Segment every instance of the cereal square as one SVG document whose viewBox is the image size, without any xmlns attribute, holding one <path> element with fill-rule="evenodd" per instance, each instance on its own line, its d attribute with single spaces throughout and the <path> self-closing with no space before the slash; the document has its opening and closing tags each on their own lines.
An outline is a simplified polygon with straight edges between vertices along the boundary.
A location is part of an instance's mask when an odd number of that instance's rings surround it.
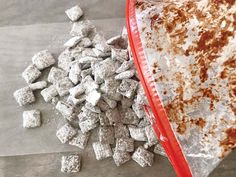
<svg viewBox="0 0 236 177">
<path fill-rule="evenodd" d="M 80 162 L 81 164 L 81 159 L 79 155 L 75 154 L 71 154 L 73 155 L 63 156 L 62 155 L 61 162 L 61 172 L 68 173 L 75 173 L 80 171 L 81 166 Z"/>
<path fill-rule="evenodd" d="M 99 91 L 94 90 L 90 92 L 89 92 L 86 97 L 86 101 L 93 105 L 93 106 L 97 106 L 96 105 L 100 99 L 101 97 L 101 93 L 97 92 Z"/>
<path fill-rule="evenodd" d="M 111 126 L 106 126 L 104 127 L 99 127 L 99 131 L 98 135 L 99 137 L 99 141 L 102 143 L 109 144 L 113 144 L 115 139 L 114 138 L 114 128 Z"/>
<path fill-rule="evenodd" d="M 105 113 L 108 119 L 109 119 L 110 125 L 117 124 L 122 121 L 120 119 L 120 114 L 118 109 L 116 108 L 113 109 L 108 109 Z"/>
<path fill-rule="evenodd" d="M 77 21 L 83 14 L 83 12 L 81 8 L 77 5 L 71 8 L 66 10 L 65 12 L 67 16 L 68 16 L 71 21 Z"/>
<path fill-rule="evenodd" d="M 114 128 L 115 134 L 115 138 L 125 138 L 129 137 L 129 131 L 126 125 L 124 125 L 120 123 L 120 124 L 115 125 Z"/>
<path fill-rule="evenodd" d="M 102 160 L 104 159 L 112 156 L 112 152 L 111 148 L 109 144 L 104 144 L 100 142 L 96 142 L 92 144 L 95 154 L 97 160 Z"/>
<path fill-rule="evenodd" d="M 53 67 L 50 69 L 50 71 L 48 75 L 48 82 L 53 83 L 51 84 L 55 84 L 59 81 L 65 78 L 67 74 L 66 73 L 65 71 L 59 68 Z"/>
<path fill-rule="evenodd" d="M 132 152 L 134 151 L 134 140 L 131 138 L 120 138 L 116 139 L 116 145 L 115 149 L 119 151 L 123 151 Z"/>
<path fill-rule="evenodd" d="M 50 86 L 44 89 L 40 92 L 43 97 L 45 101 L 46 102 L 47 102 L 51 101 L 54 97 L 58 95 L 58 93 L 55 86 L 53 85 Z"/>
<path fill-rule="evenodd" d="M 150 152 L 141 146 L 139 147 L 138 147 L 134 153 L 133 152 L 132 158 L 134 161 L 138 163 L 141 167 L 152 166 L 152 165 L 154 161 L 154 154 Z"/>
<path fill-rule="evenodd" d="M 151 125 L 147 126 L 145 128 L 145 134 L 146 134 L 149 146 L 156 145 L 154 144 L 158 143 L 157 137 Z"/>
<path fill-rule="evenodd" d="M 126 108 L 128 109 L 120 109 L 121 118 L 121 122 L 124 124 L 127 124 L 138 125 L 139 121 L 139 119 L 135 113 L 131 108 Z"/>
<path fill-rule="evenodd" d="M 59 83 L 58 81 L 56 84 L 57 93 L 58 92 L 60 96 L 64 96 L 68 94 L 70 89 L 73 87 L 73 84 L 68 77 L 64 77 L 66 78 L 61 79 Z"/>
<path fill-rule="evenodd" d="M 31 83 L 35 81 L 41 74 L 41 73 L 37 68 L 37 67 L 31 64 L 32 65 L 30 65 L 23 71 L 22 76 L 24 78 L 27 83 Z"/>
<path fill-rule="evenodd" d="M 129 161 L 130 159 L 131 161 L 131 157 L 129 153 L 124 151 L 118 151 L 116 149 L 113 155 L 113 159 L 116 165 L 119 166 L 120 166 L 125 163 Z"/>
<path fill-rule="evenodd" d="M 56 109 L 62 114 L 64 118 L 69 119 L 67 120 L 72 121 L 74 117 L 73 112 L 74 114 L 74 107 L 69 104 L 66 103 L 62 101 L 58 101 L 57 106 L 56 104 Z"/>
<path fill-rule="evenodd" d="M 86 20 L 82 21 L 81 21 L 73 23 L 72 28 L 70 34 L 73 36 L 79 36 L 86 37 L 94 30 L 94 26 L 90 21 Z"/>
<path fill-rule="evenodd" d="M 13 95 L 16 100 L 20 106 L 25 106 L 23 105 L 29 104 L 35 102 L 35 97 L 32 90 L 31 91 L 30 87 L 26 86 L 28 87 L 24 87 L 15 91 Z"/>
<path fill-rule="evenodd" d="M 117 92 L 118 92 L 123 95 L 127 97 L 128 98 L 132 98 L 134 95 L 136 91 L 138 84 L 138 82 L 132 79 L 123 79 L 120 85 L 117 90 Z"/>
<path fill-rule="evenodd" d="M 61 127 L 56 133 L 57 138 L 62 142 L 60 143 L 65 143 L 75 136 L 77 134 L 76 130 L 69 124 L 67 123 Z"/>
<path fill-rule="evenodd" d="M 88 145 L 87 144 L 89 137 L 89 133 L 82 133 L 79 129 L 78 132 L 76 136 L 74 136 L 70 141 L 69 139 L 69 144 L 75 146 L 76 146 L 82 149 L 86 149 L 84 148 Z"/>
<path fill-rule="evenodd" d="M 147 141 L 147 137 L 145 132 L 145 128 L 143 127 L 138 127 L 131 125 L 128 126 L 128 127 L 131 137 L 132 138 L 137 141 Z"/>
<path fill-rule="evenodd" d="M 23 114 L 23 127 L 26 128 L 32 128 L 39 127 L 41 125 L 41 121 L 40 112 L 39 110 L 30 110 L 28 111 L 24 111 Z"/>
<path fill-rule="evenodd" d="M 40 70 L 42 70 L 52 65 L 56 62 L 54 58 L 51 53 L 47 50 L 42 50 L 44 51 L 41 51 L 37 53 L 32 57 L 32 61 L 35 66 Z"/>
</svg>

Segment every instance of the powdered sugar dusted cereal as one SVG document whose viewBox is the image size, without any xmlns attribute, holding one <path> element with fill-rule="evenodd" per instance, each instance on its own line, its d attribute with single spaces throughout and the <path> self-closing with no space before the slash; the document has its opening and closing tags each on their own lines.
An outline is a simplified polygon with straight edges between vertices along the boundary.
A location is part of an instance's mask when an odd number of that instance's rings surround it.
<svg viewBox="0 0 236 177">
<path fill-rule="evenodd" d="M 84 95 L 80 95 L 75 97 L 71 95 L 68 96 L 67 101 L 69 104 L 74 105 L 78 105 L 82 103 L 86 100 L 86 95 L 82 94 Z"/>
<path fill-rule="evenodd" d="M 98 116 L 97 118 L 95 117 L 84 117 L 84 119 L 80 120 L 79 123 L 80 128 L 83 133 L 86 133 L 95 128 L 99 125 L 98 124 L 97 122 L 99 121 Z"/>
<path fill-rule="evenodd" d="M 67 75 L 65 71 L 59 68 L 53 67 L 50 69 L 50 71 L 48 75 L 48 82 L 55 84 L 66 77 L 66 75 Z"/>
<path fill-rule="evenodd" d="M 97 57 L 85 56 L 86 57 L 82 57 L 79 59 L 79 63 L 83 63 L 82 64 L 86 63 L 90 63 L 94 61 L 98 61 L 99 59 Z"/>
<path fill-rule="evenodd" d="M 83 63 L 82 66 L 82 70 L 88 69 L 91 68 L 91 63 Z M 78 58 L 78 60 L 79 60 L 79 59 Z"/>
<path fill-rule="evenodd" d="M 108 77 L 110 78 L 106 78 L 105 81 L 104 87 L 104 91 L 109 98 L 114 100 L 116 101 L 120 101 L 122 97 L 122 95 L 121 94 L 117 92 L 117 90 L 120 84 L 120 81 L 114 79 L 114 77 Z"/>
<path fill-rule="evenodd" d="M 68 94 L 70 89 L 73 87 L 73 84 L 68 77 L 64 77 L 66 78 L 61 79 L 59 83 L 58 81 L 56 84 L 57 93 L 58 92 L 60 96 L 64 96 Z"/>
<path fill-rule="evenodd" d="M 123 79 L 118 89 L 117 88 L 117 92 L 118 92 L 125 96 L 129 98 L 133 97 L 136 91 L 137 85 L 138 87 L 138 82 L 132 79 Z"/>
<path fill-rule="evenodd" d="M 134 151 L 134 140 L 131 138 L 120 138 L 116 139 L 116 145 L 115 149 L 119 151 L 123 151 L 132 152 Z"/>
<path fill-rule="evenodd" d="M 145 128 L 145 134 L 146 134 L 149 146 L 151 146 L 157 143 L 158 143 L 158 141 L 153 129 L 151 125 L 147 126 Z"/>
<path fill-rule="evenodd" d="M 94 75 L 94 81 L 95 81 L 95 83 L 99 84 L 101 86 L 102 83 L 104 85 L 104 79 L 102 79 L 94 68 L 92 68 L 93 69 L 93 72 L 92 73 Z M 93 63 L 91 64 L 91 67 L 93 67 Z M 101 88 L 101 87 L 100 88 Z M 101 89 L 100 90 L 101 90 Z"/>
<path fill-rule="evenodd" d="M 105 42 L 109 45 L 113 45 L 118 41 L 116 40 L 120 40 L 121 36 L 122 35 L 119 35 L 112 37 Z"/>
<path fill-rule="evenodd" d="M 115 48 L 120 49 L 127 49 L 127 44 L 128 46 L 127 40 L 120 35 L 118 35 L 113 37 L 109 39 L 108 39 L 106 43 L 109 45 L 111 45 Z"/>
<path fill-rule="evenodd" d="M 31 64 L 32 65 L 30 65 L 26 68 L 22 74 L 23 79 L 24 78 L 27 83 L 31 83 L 35 81 L 41 74 L 41 73 L 37 68 L 36 66 Z"/>
<path fill-rule="evenodd" d="M 80 57 L 82 57 L 82 52 L 85 48 L 78 46 L 78 44 L 73 47 L 69 48 L 66 49 L 70 51 L 70 56 L 71 56 L 73 61 L 75 61 L 79 60 Z"/>
<path fill-rule="evenodd" d="M 97 106 L 96 105 L 101 97 L 101 93 L 97 92 L 99 91 L 94 90 L 90 92 L 89 92 L 87 96 L 86 97 L 86 101 L 93 105 L 93 106 Z"/>
<path fill-rule="evenodd" d="M 32 128 L 39 127 L 41 125 L 41 121 L 40 112 L 39 110 L 30 110 L 28 111 L 24 111 L 23 114 L 23 127 L 26 128 Z"/>
<path fill-rule="evenodd" d="M 104 159 L 112 156 L 112 152 L 111 148 L 109 144 L 104 144 L 100 142 L 96 142 L 92 144 L 95 154 L 97 160 L 102 160 Z"/>
<path fill-rule="evenodd" d="M 104 95 L 102 95 L 103 100 L 109 105 L 109 107 L 113 109 L 114 108 L 117 106 L 117 102 L 108 98 L 108 96 Z"/>
<path fill-rule="evenodd" d="M 93 49 L 89 48 L 85 48 L 82 52 L 82 57 L 90 56 L 91 57 L 96 57 L 98 56 L 94 53 Z"/>
<path fill-rule="evenodd" d="M 141 146 L 139 147 L 138 147 L 134 153 L 133 152 L 132 158 L 134 161 L 138 163 L 141 167 L 152 166 L 152 165 L 154 161 L 154 154 L 148 151 Z"/>
<path fill-rule="evenodd" d="M 73 23 L 72 28 L 70 34 L 73 36 L 78 36 L 87 37 L 89 34 L 90 33 L 94 30 L 95 27 L 94 26 L 90 21 L 86 20 L 82 21 Z"/>
<path fill-rule="evenodd" d="M 131 61 L 124 61 L 121 65 L 116 71 L 116 73 L 121 73 L 129 69 L 130 69 L 133 64 L 133 62 Z"/>
<path fill-rule="evenodd" d="M 121 40 L 122 36 L 121 35 L 117 35 L 117 36 L 112 37 L 105 42 L 109 45 L 116 46 L 117 43 Z"/>
<path fill-rule="evenodd" d="M 14 97 L 20 106 L 25 106 L 23 105 L 29 104 L 35 102 L 35 97 L 31 89 L 29 88 L 31 87 L 26 86 L 28 87 L 24 87 L 15 91 L 13 95 L 14 95 Z"/>
<path fill-rule="evenodd" d="M 59 99 L 58 97 L 54 97 L 51 99 L 51 103 L 54 105 L 56 105 L 58 103 Z"/>
<path fill-rule="evenodd" d="M 29 84 L 29 86 L 32 91 L 42 89 L 46 87 L 47 86 L 47 82 L 45 81 L 40 81 L 33 83 Z"/>
<path fill-rule="evenodd" d="M 82 40 L 83 36 L 76 36 L 71 38 L 63 45 L 66 47 L 70 47 L 68 48 L 73 47 L 76 45 Z"/>
<path fill-rule="evenodd" d="M 120 119 L 120 114 L 118 109 L 116 108 L 113 109 L 108 109 L 105 113 L 108 119 L 109 119 L 110 125 L 116 124 L 122 121 Z"/>
<path fill-rule="evenodd" d="M 71 63 L 74 59 L 72 55 L 72 51 L 68 50 L 70 49 L 66 49 L 59 55 L 58 60 L 58 67 L 62 69 L 68 73 L 69 72 Z"/>
<path fill-rule="evenodd" d="M 151 125 L 151 124 L 148 117 L 146 116 L 144 116 L 140 121 L 138 125 L 138 127 L 145 127 Z"/>
<path fill-rule="evenodd" d="M 91 42 L 90 38 L 86 37 L 84 38 L 79 42 L 78 46 L 86 48 L 91 46 L 92 44 L 92 40 Z"/>
<path fill-rule="evenodd" d="M 83 111 L 82 114 L 83 114 L 85 119 L 95 119 L 95 121 L 98 121 L 99 117 L 99 114 L 94 112 L 95 111 L 91 111 L 91 109 L 89 109 L 84 106 L 82 106 L 81 111 Z"/>
<path fill-rule="evenodd" d="M 148 102 L 146 96 L 142 87 L 141 83 L 139 83 L 137 91 L 137 95 L 136 102 L 142 105 L 148 105 Z"/>
<path fill-rule="evenodd" d="M 95 65 L 95 70 L 98 70 L 98 74 L 102 79 L 103 77 L 103 79 L 113 75 L 113 73 L 114 75 L 117 68 L 117 66 L 119 67 L 115 61 L 114 61 L 109 58 L 106 59 L 100 62 Z"/>
<path fill-rule="evenodd" d="M 153 152 L 156 154 L 159 154 L 163 156 L 167 156 L 166 155 L 165 151 L 161 144 L 157 143 L 154 148 Z"/>
<path fill-rule="evenodd" d="M 135 113 L 131 108 L 126 108 L 128 109 L 122 109 L 120 110 L 121 118 L 121 122 L 124 124 L 129 124 L 138 125 L 139 121 L 139 119 Z"/>
<path fill-rule="evenodd" d="M 101 43 L 105 43 L 106 41 L 105 37 L 101 34 L 97 33 L 96 33 L 93 38 L 92 41 L 95 47 L 95 45 Z"/>
<path fill-rule="evenodd" d="M 109 144 L 113 144 L 115 139 L 114 138 L 114 128 L 111 126 L 107 126 L 103 127 L 99 127 L 99 133 L 98 131 L 99 141 L 102 143 Z"/>
<path fill-rule="evenodd" d="M 111 51 L 111 57 L 113 60 L 117 60 L 123 62 L 123 61 L 127 61 L 128 59 L 128 51 L 125 49 L 118 49 L 112 48 Z"/>
<path fill-rule="evenodd" d="M 111 52 L 106 52 L 106 53 L 102 51 L 95 48 L 92 49 L 96 57 L 100 57 L 104 58 L 109 57 L 111 56 Z"/>
<path fill-rule="evenodd" d="M 56 108 L 63 116 L 64 117 L 70 121 L 74 118 L 74 114 L 73 116 L 74 111 L 74 107 L 62 101 L 59 101 L 56 106 Z"/>
<path fill-rule="evenodd" d="M 83 12 L 81 8 L 77 5 L 71 8 L 66 10 L 65 12 L 67 16 L 68 16 L 71 21 L 77 21 L 83 14 Z"/>
<path fill-rule="evenodd" d="M 85 91 L 85 89 L 83 85 L 81 84 L 79 84 L 69 90 L 69 92 L 72 96 L 76 97 L 84 93 Z"/>
<path fill-rule="evenodd" d="M 95 82 L 91 76 L 90 75 L 86 76 L 85 78 L 83 78 L 81 83 L 82 83 L 84 88 L 86 92 L 87 93 L 88 93 L 99 88 L 99 85 L 96 83 Z"/>
<path fill-rule="evenodd" d="M 113 155 L 113 159 L 114 161 L 117 166 L 121 166 L 123 164 L 129 161 L 130 159 L 131 161 L 131 157 L 129 153 L 128 152 L 115 150 Z"/>
<path fill-rule="evenodd" d="M 98 107 L 104 112 L 105 112 L 109 109 L 110 109 L 109 105 L 102 99 L 100 99 L 97 104 Z"/>
<path fill-rule="evenodd" d="M 111 51 L 111 47 L 105 43 L 102 42 L 100 43 L 95 44 L 95 48 L 105 53 L 107 53 Z"/>
<path fill-rule="evenodd" d="M 128 79 L 134 76 L 135 72 L 135 70 L 130 70 L 122 72 L 115 76 L 115 79 L 120 80 L 124 79 Z"/>
<path fill-rule="evenodd" d="M 81 166 L 80 162 L 81 164 L 81 159 L 79 155 L 75 154 L 71 154 L 73 155 L 63 156 L 62 155 L 61 164 L 61 172 L 68 173 L 75 173 L 80 171 Z"/>
<path fill-rule="evenodd" d="M 115 135 L 115 138 L 125 138 L 129 137 L 129 131 L 126 125 L 124 125 L 120 123 L 114 126 Z"/>
<path fill-rule="evenodd" d="M 90 68 L 86 69 L 81 71 L 81 77 L 83 78 L 87 76 L 92 74 L 92 69 Z"/>
<path fill-rule="evenodd" d="M 141 127 L 137 127 L 132 125 L 129 125 L 128 127 L 131 137 L 132 138 L 137 141 L 147 141 L 147 137 L 145 133 L 145 129 Z"/>
<path fill-rule="evenodd" d="M 97 106 L 94 106 L 90 103 L 86 102 L 84 106 L 86 106 L 84 107 L 92 112 L 97 113 L 101 113 L 101 109 Z"/>
<path fill-rule="evenodd" d="M 81 80 L 82 79 L 80 75 L 81 73 L 81 64 L 77 61 L 73 62 L 72 61 L 69 73 L 69 76 L 68 76 L 70 80 L 71 80 L 73 84 L 78 84 L 79 80 L 80 82 Z"/>
<path fill-rule="evenodd" d="M 128 108 L 130 108 L 132 106 L 133 102 L 133 100 L 129 98 L 123 96 L 121 100 L 121 106 L 123 109 Z"/>
<path fill-rule="evenodd" d="M 99 121 L 101 126 L 109 126 L 110 125 L 109 120 L 105 114 L 106 113 L 101 112 L 99 115 Z"/>
<path fill-rule="evenodd" d="M 70 141 L 69 139 L 69 144 L 75 146 L 76 146 L 82 149 L 86 149 L 84 148 L 88 145 L 87 144 L 89 137 L 89 133 L 82 133 L 79 129 L 77 135 L 75 135 Z"/>
<path fill-rule="evenodd" d="M 46 102 L 47 102 L 51 101 L 54 97 L 58 95 L 58 93 L 55 86 L 53 85 L 49 86 L 49 87 L 44 89 L 44 90 L 41 91 L 41 95 L 42 95 L 45 101 Z"/>
<path fill-rule="evenodd" d="M 68 123 L 67 123 L 61 127 L 56 133 L 57 138 L 62 142 L 60 143 L 65 143 L 75 136 L 77 133 L 77 131 Z"/>
<path fill-rule="evenodd" d="M 47 50 L 42 50 L 44 51 L 41 51 L 37 53 L 32 57 L 32 61 L 35 66 L 40 70 L 42 70 L 52 65 L 56 62 L 54 58 L 51 53 Z"/>
<path fill-rule="evenodd" d="M 52 103 L 56 109 L 61 113 L 67 123 L 57 130 L 56 135 L 60 142 L 75 146 L 83 150 L 87 145 L 90 133 L 95 129 L 97 132 L 99 141 L 92 144 L 95 154 L 97 160 L 101 160 L 112 156 L 115 163 L 118 167 L 131 159 L 130 153 L 134 151 L 134 145 L 136 141 L 143 145 L 134 152 L 132 158 L 142 166 L 151 166 L 153 162 L 153 154 L 145 150 L 158 143 L 149 121 L 143 109 L 143 105 L 148 105 L 147 99 L 139 81 L 130 49 L 128 45 L 127 34 L 126 30 L 119 34 L 106 40 L 104 36 L 98 33 L 94 25 L 89 20 L 78 21 L 84 13 L 78 5 L 64 11 L 72 22 L 71 37 L 64 45 L 64 49 L 58 57 L 58 61 L 56 66 L 51 66 L 56 62 L 52 55 L 48 50 L 44 50 L 34 55 L 32 59 L 33 63 L 25 69 L 22 75 L 29 86 L 15 91 L 14 96 L 20 106 L 31 103 L 35 101 L 33 91 L 39 89 L 44 89 L 40 92 L 46 102 Z M 61 166 L 61 171 L 67 173 L 72 173 L 80 171 L 80 156 L 76 154 L 67 155 L 62 157 Z M 32 128 L 40 125 L 40 114 L 35 110 L 23 112 L 23 126 L 27 128 Z M 42 70 L 47 67 L 51 67 L 47 80 L 51 84 L 46 88 L 48 82 L 44 81 L 35 82 L 40 76 Z"/>
<path fill-rule="evenodd" d="M 133 106 L 132 104 L 132 108 L 136 114 L 140 119 L 144 117 L 146 114 L 144 110 L 143 109 L 143 105 L 139 104 L 135 99 Z"/>
</svg>

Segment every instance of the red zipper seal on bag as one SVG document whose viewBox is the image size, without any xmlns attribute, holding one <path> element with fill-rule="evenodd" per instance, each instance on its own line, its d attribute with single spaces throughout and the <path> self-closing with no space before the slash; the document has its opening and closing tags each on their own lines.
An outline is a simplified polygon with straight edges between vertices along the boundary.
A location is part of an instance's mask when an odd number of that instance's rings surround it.
<svg viewBox="0 0 236 177">
<path fill-rule="evenodd" d="M 126 23 L 128 34 L 129 41 L 134 60 L 138 74 L 146 95 L 153 114 L 154 116 L 152 122 L 151 122 L 154 130 L 161 144 L 165 150 L 168 157 L 178 176 L 181 177 L 192 177 L 192 175 L 187 161 L 184 156 L 180 146 L 175 136 L 164 108 L 158 95 L 156 91 L 154 83 L 151 75 L 148 68 L 148 64 L 143 50 L 136 19 L 135 8 L 135 4 L 136 0 L 126 0 Z"/>
</svg>

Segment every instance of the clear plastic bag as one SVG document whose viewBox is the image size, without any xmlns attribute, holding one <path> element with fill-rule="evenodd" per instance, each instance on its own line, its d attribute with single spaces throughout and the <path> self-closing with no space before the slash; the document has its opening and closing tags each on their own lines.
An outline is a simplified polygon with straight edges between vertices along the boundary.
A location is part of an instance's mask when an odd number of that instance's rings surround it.
<svg viewBox="0 0 236 177">
<path fill-rule="evenodd" d="M 127 0 L 127 25 L 129 40 L 132 52 L 138 72 L 153 114 L 152 123 L 153 127 L 173 166 L 177 174 L 184 177 L 190 176 L 201 177 L 207 176 L 236 145 L 236 52 L 236 1 L 192 0 L 185 1 L 181 0 L 171 0 L 167 1 L 155 0 Z"/>
</svg>

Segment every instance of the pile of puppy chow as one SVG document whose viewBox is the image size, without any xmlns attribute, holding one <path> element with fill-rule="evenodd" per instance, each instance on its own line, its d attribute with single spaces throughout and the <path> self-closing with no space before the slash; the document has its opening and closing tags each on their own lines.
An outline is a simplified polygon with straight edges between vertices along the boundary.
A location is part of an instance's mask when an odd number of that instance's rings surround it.
<svg viewBox="0 0 236 177">
<path fill-rule="evenodd" d="M 22 76 L 28 85 L 14 92 L 14 96 L 19 105 L 22 106 L 35 102 L 34 90 L 39 90 L 45 102 L 52 103 L 55 107 L 68 122 L 56 131 L 56 135 L 61 143 L 67 143 L 82 149 L 86 148 L 89 137 L 92 130 L 98 129 L 98 140 L 92 144 L 97 161 L 107 158 L 112 157 L 116 165 L 119 166 L 132 159 L 143 167 L 153 165 L 154 155 L 150 150 L 154 146 L 154 153 L 164 154 L 164 152 L 158 142 L 147 117 L 143 110 L 143 106 L 148 104 L 134 66 L 133 60 L 128 49 L 127 34 L 125 27 L 120 35 L 115 36 L 107 40 L 100 34 L 96 30 L 95 26 L 89 20 L 79 21 L 83 13 L 79 5 L 65 11 L 70 20 L 73 22 L 72 29 L 70 33 L 72 37 L 64 44 L 65 50 L 60 54 L 56 60 L 48 50 L 44 50 L 39 52 L 32 57 L 32 63 L 23 71 Z M 71 154 L 67 156 L 62 156 L 61 165 L 61 171 L 69 173 L 74 172 L 78 172 L 80 168 L 81 159 L 79 154 Z M 33 128 L 41 126 L 41 114 L 39 110 L 23 111 L 23 127 L 28 128 Z M 43 69 L 51 67 L 46 81 L 36 81 L 43 73 Z M 143 142 L 143 146 L 135 147 L 134 144 L 135 141 Z"/>
</svg>

